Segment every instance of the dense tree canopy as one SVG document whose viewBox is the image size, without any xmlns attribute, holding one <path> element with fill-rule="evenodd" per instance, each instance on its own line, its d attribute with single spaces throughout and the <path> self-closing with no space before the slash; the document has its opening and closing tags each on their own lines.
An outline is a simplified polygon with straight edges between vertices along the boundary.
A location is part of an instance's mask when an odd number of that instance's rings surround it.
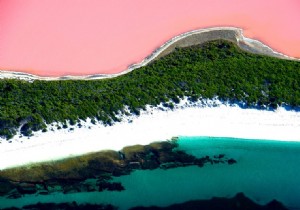
<svg viewBox="0 0 300 210">
<path fill-rule="evenodd" d="M 235 45 L 229 42 L 218 40 L 199 45 L 186 48 L 180 48 L 168 55 L 155 61 L 148 65 L 135 70 L 125 75 L 109 79 L 87 81 L 83 80 L 39 81 L 29 82 L 20 80 L 6 79 L 0 80 L 0 137 L 11 138 L 21 126 L 21 132 L 26 135 L 30 135 L 32 131 L 45 129 L 46 125 L 56 121 L 64 123 L 68 120 L 74 125 L 78 119 L 85 119 L 89 117 L 109 125 L 114 122 L 119 120 L 115 115 L 120 111 L 124 113 L 124 106 L 127 105 L 132 114 L 139 114 L 139 110 L 144 108 L 148 104 L 155 106 L 163 102 L 178 103 L 180 97 L 187 96 L 192 101 L 202 98 L 212 98 L 217 96 L 222 100 L 233 102 L 245 102 L 247 106 L 254 106 L 263 108 L 268 107 L 275 108 L 283 103 L 287 104 L 295 108 L 300 105 L 300 62 L 280 59 L 247 53 L 241 50 Z"/>
</svg>

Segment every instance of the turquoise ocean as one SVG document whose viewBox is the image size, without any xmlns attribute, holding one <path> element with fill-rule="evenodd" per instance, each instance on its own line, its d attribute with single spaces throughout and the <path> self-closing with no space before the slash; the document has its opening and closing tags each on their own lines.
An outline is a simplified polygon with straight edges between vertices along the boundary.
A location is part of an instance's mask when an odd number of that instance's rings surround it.
<svg viewBox="0 0 300 210">
<path fill-rule="evenodd" d="M 265 204 L 275 199 L 281 202 L 290 209 L 300 209 L 300 142 L 242 139 L 233 138 L 195 137 L 180 136 L 177 141 L 179 146 L 178 149 L 183 150 L 188 153 L 198 157 L 202 157 L 207 155 L 212 156 L 222 154 L 226 155 L 226 157 L 235 159 L 237 163 L 232 165 L 224 164 L 208 164 L 203 167 L 194 166 L 182 167 L 165 170 L 161 169 L 149 170 L 137 170 L 129 175 L 114 178 L 114 181 L 121 182 L 126 190 L 119 192 L 108 192 L 110 191 L 98 192 L 65 194 L 59 193 L 48 195 L 30 195 L 16 199 L 0 198 L 0 208 L 15 206 L 18 207 L 39 202 L 55 202 L 55 203 L 76 201 L 78 203 L 102 203 L 111 204 L 117 206 L 121 209 L 126 209 L 136 206 L 149 206 L 153 205 L 162 206 L 198 199 L 209 199 L 213 197 L 233 197 L 239 192 L 243 192 L 247 197 L 260 204 Z"/>
</svg>

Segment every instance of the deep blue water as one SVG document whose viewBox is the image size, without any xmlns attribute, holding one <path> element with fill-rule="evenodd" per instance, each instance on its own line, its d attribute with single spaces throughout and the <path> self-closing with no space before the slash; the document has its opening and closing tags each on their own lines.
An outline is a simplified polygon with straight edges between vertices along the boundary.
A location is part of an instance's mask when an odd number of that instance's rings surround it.
<svg viewBox="0 0 300 210">
<path fill-rule="evenodd" d="M 67 194 L 57 193 L 52 195 L 26 196 L 15 200 L 0 198 L 0 207 L 19 206 L 40 202 L 62 202 L 77 201 L 77 203 L 109 203 L 120 207 L 120 209 L 127 209 L 134 206 L 140 205 L 147 206 L 151 205 L 166 206 L 174 203 L 178 203 L 194 199 L 208 199 L 214 196 L 225 197 L 232 197 L 239 192 L 244 192 L 246 196 L 261 204 L 265 204 L 273 199 L 276 199 L 292 209 L 300 209 L 300 142 L 291 142 L 264 140 L 255 140 L 224 138 L 200 137 L 179 137 L 178 141 L 179 147 L 177 148 L 198 157 L 209 156 L 224 154 L 228 157 L 236 159 L 237 163 L 232 165 L 224 164 L 209 164 L 202 167 L 193 166 L 164 170 L 160 169 L 152 170 L 139 170 L 135 171 L 129 175 L 114 178 L 114 181 L 120 181 L 126 190 L 121 192 L 96 192 Z"/>
</svg>

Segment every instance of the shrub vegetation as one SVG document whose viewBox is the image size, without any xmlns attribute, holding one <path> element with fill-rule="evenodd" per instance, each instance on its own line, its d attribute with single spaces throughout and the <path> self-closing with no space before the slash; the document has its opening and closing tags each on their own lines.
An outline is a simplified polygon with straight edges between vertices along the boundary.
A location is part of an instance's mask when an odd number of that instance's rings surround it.
<svg viewBox="0 0 300 210">
<path fill-rule="evenodd" d="M 200 99 L 211 99 L 217 96 L 221 100 L 232 102 L 243 102 L 248 106 L 254 106 L 258 108 L 275 108 L 279 105 L 286 104 L 293 108 L 300 107 L 300 62 L 280 59 L 244 52 L 231 42 L 217 40 L 200 45 L 177 49 L 170 54 L 145 66 L 135 70 L 125 75 L 109 79 L 95 80 L 75 80 L 43 81 L 37 80 L 30 82 L 21 80 L 7 79 L 0 80 L 0 136 L 6 138 L 12 138 L 20 127 L 23 135 L 32 135 L 32 131 L 42 130 L 46 128 L 46 124 L 50 124 L 54 122 L 61 122 L 65 128 L 67 121 L 74 125 L 80 119 L 93 118 L 93 122 L 98 121 L 108 125 L 121 119 L 117 119 L 117 113 L 121 112 L 125 114 L 138 114 L 147 104 L 155 106 L 162 103 L 171 108 L 173 104 L 178 103 L 180 98 L 187 96 L 191 102 Z M 129 107 L 130 113 L 126 113 L 124 106 Z"/>
</svg>

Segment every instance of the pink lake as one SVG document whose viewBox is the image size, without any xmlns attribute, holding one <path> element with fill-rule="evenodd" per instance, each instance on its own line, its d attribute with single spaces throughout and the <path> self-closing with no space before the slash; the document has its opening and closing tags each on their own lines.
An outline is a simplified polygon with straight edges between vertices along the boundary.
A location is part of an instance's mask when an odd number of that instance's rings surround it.
<svg viewBox="0 0 300 210">
<path fill-rule="evenodd" d="M 25 72 L 43 76 L 49 76 L 103 74 L 117 73 L 127 69 L 128 65 L 139 62 L 166 41 L 174 36 L 191 30 L 216 26 L 231 26 L 243 28 L 245 36 L 259 40 L 276 50 L 287 55 L 300 58 L 300 0 L 253 0 L 249 1 L 233 0 L 111 0 L 107 1 L 101 0 L 25 0 L 0 0 L 0 69 Z"/>
</svg>

